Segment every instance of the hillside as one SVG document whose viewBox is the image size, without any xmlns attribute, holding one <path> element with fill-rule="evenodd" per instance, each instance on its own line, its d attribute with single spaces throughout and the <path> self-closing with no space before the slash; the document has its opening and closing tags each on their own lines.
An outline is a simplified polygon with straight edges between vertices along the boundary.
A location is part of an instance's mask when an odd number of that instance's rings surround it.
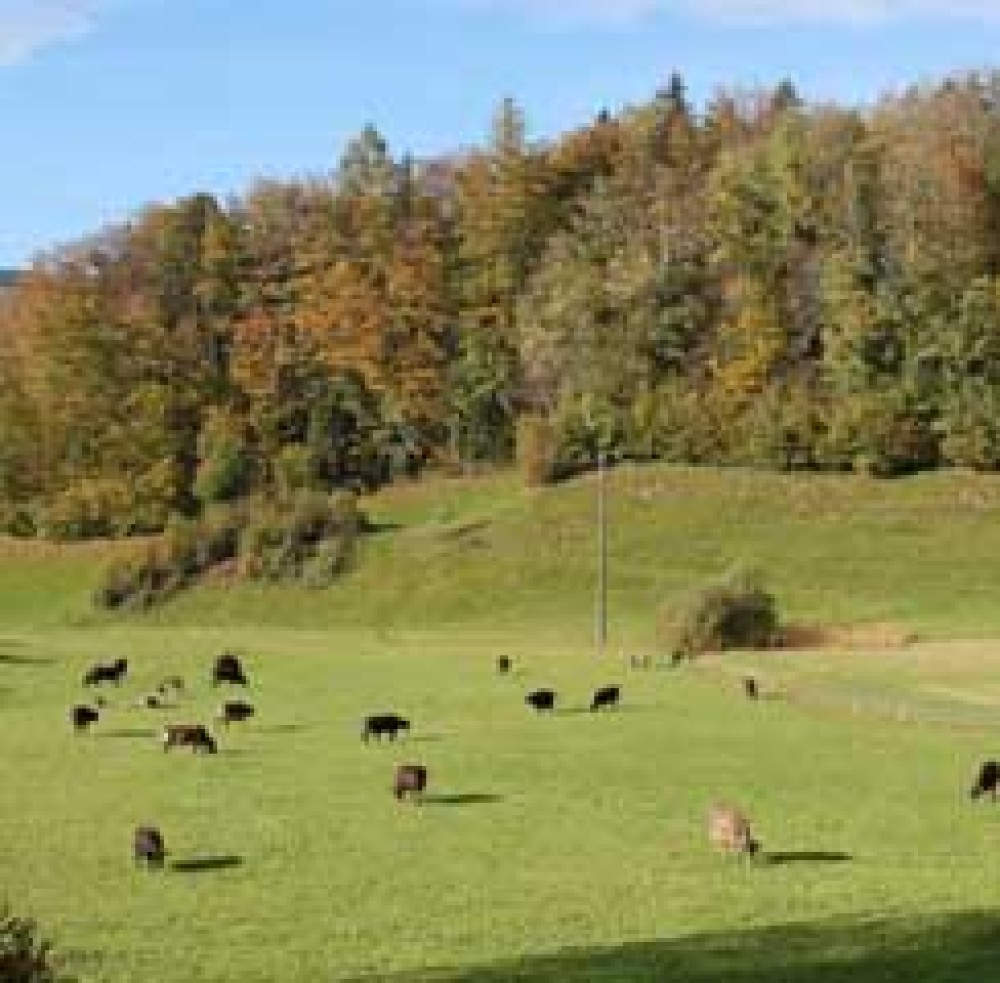
<svg viewBox="0 0 1000 983">
<path fill-rule="evenodd" d="M 609 473 L 609 601 L 611 645 L 650 643 L 655 608 L 663 597 L 682 592 L 740 561 L 760 566 L 790 617 L 828 622 L 900 621 L 935 636 L 980 636 L 1000 631 L 1000 609 L 994 593 L 1000 570 L 1000 480 L 951 470 L 886 483 L 847 476 L 788 476 L 753 471 L 627 466 Z M 592 636 L 595 571 L 595 483 L 592 475 L 542 490 L 526 490 L 512 472 L 476 479 L 435 479 L 392 487 L 366 500 L 365 507 L 380 530 L 366 538 L 356 567 L 335 588 L 324 591 L 218 583 L 198 588 L 147 616 L 130 616 L 151 624 L 204 626 L 267 625 L 296 627 L 437 628 L 451 625 L 475 632 L 552 632 L 588 645 Z M 0 551 L 0 624 L 99 625 L 109 619 L 90 608 L 89 593 L 108 554 L 136 548 L 125 543 L 59 547 L 7 541 Z"/>
</svg>

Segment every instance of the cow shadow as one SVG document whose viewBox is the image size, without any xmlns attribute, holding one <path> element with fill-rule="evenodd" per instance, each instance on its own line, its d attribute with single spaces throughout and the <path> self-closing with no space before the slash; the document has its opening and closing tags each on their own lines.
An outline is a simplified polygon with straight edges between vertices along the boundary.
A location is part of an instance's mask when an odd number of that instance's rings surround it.
<svg viewBox="0 0 1000 983">
<path fill-rule="evenodd" d="M 503 801 L 504 796 L 487 793 L 453 793 L 451 794 L 441 794 L 425 795 L 422 800 L 423 804 L 434 805 L 456 806 L 492 804 Z"/>
<path fill-rule="evenodd" d="M 779 866 L 796 863 L 839 863 L 853 860 L 853 855 L 840 851 L 834 851 L 809 850 L 805 851 L 796 851 L 764 853 L 761 859 L 768 866 Z"/>
<path fill-rule="evenodd" d="M 157 737 L 160 733 L 156 729 L 148 728 L 116 728 L 114 729 L 103 729 L 94 732 L 96 736 L 103 738 L 126 739 L 148 739 Z"/>
<path fill-rule="evenodd" d="M 33 656 L 16 653 L 4 652 L 0 652 L 0 665 L 34 667 L 51 665 L 54 661 L 51 657 Z"/>
<path fill-rule="evenodd" d="M 237 868 L 243 865 L 243 857 L 233 854 L 224 854 L 220 855 L 212 855 L 198 856 L 183 860 L 173 861 L 170 865 L 171 870 L 182 873 L 201 873 L 219 871 Z"/>
<path fill-rule="evenodd" d="M 308 725 L 301 723 L 286 723 L 282 724 L 264 725 L 252 728 L 260 733 L 272 733 L 276 734 L 291 733 L 296 733 L 309 729 Z"/>
</svg>

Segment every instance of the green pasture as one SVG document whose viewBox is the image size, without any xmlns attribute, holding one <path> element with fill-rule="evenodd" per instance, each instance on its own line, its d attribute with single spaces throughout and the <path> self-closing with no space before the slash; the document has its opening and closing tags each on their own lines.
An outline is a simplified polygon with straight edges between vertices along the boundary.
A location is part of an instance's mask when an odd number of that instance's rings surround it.
<svg viewBox="0 0 1000 983">
<path fill-rule="evenodd" d="M 5 545 L 0 553 L 0 892 L 50 931 L 77 977 L 89 983 L 417 982 L 556 983 L 969 981 L 996 977 L 1000 963 L 1000 806 L 967 800 L 977 762 L 1000 753 L 1000 630 L 1000 484 L 957 473 L 892 483 L 634 467 L 612 478 L 611 644 L 602 658 L 592 648 L 593 481 L 528 493 L 511 476 L 400 487 L 366 503 L 382 530 L 365 541 L 357 568 L 330 592 L 211 585 L 144 617 L 97 615 L 86 598 L 108 549 Z M 729 654 L 678 669 L 658 668 L 651 618 L 659 599 L 695 585 L 737 559 L 761 566 L 791 617 L 809 621 L 896 621 L 915 628 L 923 640 L 906 647 Z M 225 647 L 243 652 L 259 717 L 223 731 L 217 757 L 162 751 L 156 735 L 164 722 L 209 722 L 220 695 L 207 682 L 212 659 Z M 88 664 L 126 655 L 133 669 L 91 733 L 75 735 L 66 718 Z M 765 848 L 754 862 L 716 855 L 707 844 L 704 816 L 716 800 L 744 808 Z M 131 829 L 149 821 L 162 827 L 171 855 L 163 873 L 136 870 L 131 861 Z M 432 776 L 425 805 L 397 804 L 389 792 L 395 763 L 426 763 Z M 415 725 L 397 744 L 362 745 L 360 719 L 382 709 L 400 711 Z M 176 706 L 160 712 L 134 706 L 164 676 L 177 673 L 188 683 Z M 625 698 L 620 710 L 593 715 L 585 709 L 593 688 L 621 682 Z M 543 684 L 560 692 L 559 712 L 539 717 L 523 706 L 524 693 Z M 757 675 L 766 698 L 746 701 L 739 677 Z M 513 656 L 517 672 L 500 678 L 492 667 L 499 653 Z M 642 652 L 655 668 L 632 671 L 623 655 Z"/>
</svg>

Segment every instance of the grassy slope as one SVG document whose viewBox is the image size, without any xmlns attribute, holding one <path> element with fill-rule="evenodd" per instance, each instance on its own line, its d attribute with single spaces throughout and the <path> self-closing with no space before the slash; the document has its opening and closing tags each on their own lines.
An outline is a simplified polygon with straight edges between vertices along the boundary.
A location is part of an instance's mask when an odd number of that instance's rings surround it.
<svg viewBox="0 0 1000 983">
<path fill-rule="evenodd" d="M 995 585 L 1000 579 L 1000 484 L 995 478 L 946 472 L 888 484 L 838 476 L 792 477 L 750 472 L 624 467 L 609 479 L 611 628 L 616 641 L 649 642 L 658 601 L 722 571 L 735 560 L 757 564 L 764 570 L 790 616 L 835 621 L 897 619 L 937 635 L 1000 633 L 1000 605 L 995 603 Z M 593 477 L 548 490 L 524 490 L 511 474 L 472 481 L 437 481 L 391 489 L 367 502 L 368 510 L 387 530 L 367 539 L 359 568 L 331 591 L 315 593 L 296 589 L 210 587 L 186 594 L 142 623 L 146 625 L 276 625 L 309 628 L 352 626 L 376 629 L 453 626 L 470 631 L 549 631 L 586 641 L 591 635 L 595 562 Z M 98 567 L 99 550 L 68 548 L 36 561 L 30 547 L 12 545 L 21 562 L 4 564 L 0 548 L 0 624 L 43 625 L 101 623 L 86 601 Z"/>
<path fill-rule="evenodd" d="M 533 493 L 503 475 L 476 483 L 446 482 L 393 489 L 369 504 L 373 517 L 398 526 L 369 539 L 360 569 L 330 592 L 212 588 L 189 594 L 148 620 L 96 617 L 86 599 L 105 549 L 43 550 L 8 544 L 0 561 L 0 885 L 51 928 L 88 981 L 207 981 L 422 980 L 644 983 L 662 979 L 764 981 L 965 980 L 990 977 L 1000 957 L 995 813 L 963 801 L 974 762 L 991 750 L 1000 656 L 985 644 L 934 645 L 909 652 L 739 655 L 680 672 L 630 673 L 587 657 L 593 580 L 593 481 Z M 835 620 L 900 619 L 938 635 L 996 633 L 1000 612 L 991 595 L 1000 568 L 1000 486 L 985 478 L 942 474 L 894 484 L 656 468 L 619 470 L 612 481 L 613 642 L 647 643 L 654 603 L 741 558 L 761 564 L 793 616 Z M 164 673 L 184 672 L 192 690 L 170 719 L 207 720 L 215 697 L 204 682 L 211 656 L 228 644 L 247 651 L 261 719 L 223 738 L 217 759 L 161 753 L 155 738 L 159 715 L 126 706 Z M 123 653 L 136 672 L 98 732 L 74 738 L 64 720 L 86 663 Z M 744 804 L 778 863 L 745 866 L 716 857 L 704 845 L 704 809 L 720 796 Z M 162 825 L 177 860 L 239 858 L 233 867 L 149 877 L 129 866 L 130 827 L 150 819 Z M 628 705 L 616 716 L 569 712 L 538 720 L 520 702 L 529 685 L 552 683 L 576 711 L 593 684 L 622 679 Z M 406 747 L 363 748 L 356 735 L 361 714 L 386 707 L 412 714 L 416 727 Z M 398 808 L 388 791 L 394 761 L 426 761 L 435 793 L 460 799 Z M 731 677 L 749 668 L 790 699 L 745 703 Z M 492 658 L 509 650 L 525 668 L 514 680 L 492 676 Z"/>
</svg>

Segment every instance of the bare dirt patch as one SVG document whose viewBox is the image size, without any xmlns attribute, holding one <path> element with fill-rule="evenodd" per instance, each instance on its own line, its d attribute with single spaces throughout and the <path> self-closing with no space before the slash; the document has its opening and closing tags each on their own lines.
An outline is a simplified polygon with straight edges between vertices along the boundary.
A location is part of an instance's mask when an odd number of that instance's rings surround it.
<svg viewBox="0 0 1000 983">
<path fill-rule="evenodd" d="M 893 649 L 907 647 L 919 640 L 917 634 L 906 626 L 890 622 L 853 625 L 831 625 L 793 624 L 783 627 L 778 633 L 774 647 L 782 649 Z"/>
</svg>

